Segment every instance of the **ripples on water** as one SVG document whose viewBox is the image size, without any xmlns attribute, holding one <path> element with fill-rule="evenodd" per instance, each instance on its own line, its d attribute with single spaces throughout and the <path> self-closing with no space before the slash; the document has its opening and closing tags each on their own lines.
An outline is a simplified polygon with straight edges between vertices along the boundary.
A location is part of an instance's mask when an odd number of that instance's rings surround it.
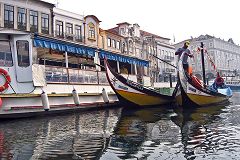
<svg viewBox="0 0 240 160">
<path fill-rule="evenodd" d="M 215 159 L 219 160 L 224 159 L 240 159 L 240 93 L 235 93 L 232 99 L 232 103 L 227 106 L 214 106 L 192 110 L 185 110 L 181 108 L 168 106 L 156 108 L 130 109 L 127 106 L 99 111 L 71 114 L 59 116 L 40 117 L 25 119 L 19 119 L 0 122 L 0 155 L 1 159 L 15 159 L 19 160 L 38 159 L 42 160 L 49 159 L 63 160 L 72 159 L 97 159 L 106 160 L 129 159 L 167 159 L 173 159 L 177 160 L 186 159 Z"/>
</svg>

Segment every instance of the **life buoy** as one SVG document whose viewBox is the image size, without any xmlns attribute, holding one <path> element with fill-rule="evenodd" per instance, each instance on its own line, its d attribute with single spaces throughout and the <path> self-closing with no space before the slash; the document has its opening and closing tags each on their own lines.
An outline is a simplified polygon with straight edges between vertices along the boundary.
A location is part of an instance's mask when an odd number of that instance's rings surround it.
<svg viewBox="0 0 240 160">
<path fill-rule="evenodd" d="M 216 79 L 216 83 L 219 87 L 220 86 L 224 83 L 224 79 L 221 77 L 217 77 Z"/>
<path fill-rule="evenodd" d="M 5 80 L 5 81 L 4 85 L 0 86 L 0 92 L 2 92 L 8 88 L 9 86 L 10 81 L 11 83 L 11 78 L 7 71 L 1 68 L 0 69 L 0 75 L 4 76 Z"/>
<path fill-rule="evenodd" d="M 193 83 L 195 84 L 197 88 L 202 88 L 203 86 L 202 82 L 195 76 L 192 76 Z"/>
</svg>

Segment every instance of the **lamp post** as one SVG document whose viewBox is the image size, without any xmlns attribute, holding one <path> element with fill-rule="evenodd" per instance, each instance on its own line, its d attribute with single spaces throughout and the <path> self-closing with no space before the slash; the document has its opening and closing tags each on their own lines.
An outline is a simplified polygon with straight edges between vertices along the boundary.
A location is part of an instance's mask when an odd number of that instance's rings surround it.
<svg viewBox="0 0 240 160">
<path fill-rule="evenodd" d="M 231 70 L 230 69 L 229 62 L 235 60 L 233 59 L 229 59 L 227 60 L 228 64 L 228 75 L 229 77 L 229 73 Z"/>
</svg>

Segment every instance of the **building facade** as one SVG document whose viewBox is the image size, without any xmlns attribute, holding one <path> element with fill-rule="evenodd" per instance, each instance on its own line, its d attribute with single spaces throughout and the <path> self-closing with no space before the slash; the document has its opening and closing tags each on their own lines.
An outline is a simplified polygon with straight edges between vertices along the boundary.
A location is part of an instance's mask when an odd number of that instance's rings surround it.
<svg viewBox="0 0 240 160">
<path fill-rule="evenodd" d="M 116 67 L 116 71 L 120 73 L 125 68 L 128 74 L 135 75 L 136 78 L 132 79 L 140 82 L 144 82 L 145 85 L 153 85 L 154 82 L 167 81 L 169 80 L 163 77 L 169 77 L 169 74 L 174 74 L 174 70 L 162 63 L 156 58 L 153 56 L 160 56 L 171 63 L 175 60 L 171 57 L 173 47 L 169 43 L 170 39 L 161 37 L 151 33 L 143 31 L 137 23 L 133 24 L 130 24 L 126 22 L 117 24 L 117 27 L 106 30 L 100 29 L 100 21 L 95 15 L 89 15 L 85 16 L 81 15 L 57 8 L 56 9 L 54 4 L 39 0 L 0 0 L 0 24 L 1 28 L 19 32 L 30 33 L 33 37 L 33 43 L 35 46 L 33 49 L 33 62 L 46 65 L 52 65 L 70 67 L 76 67 L 80 64 L 79 68 L 84 69 L 88 69 L 103 70 L 103 68 L 97 67 L 93 64 L 103 64 L 103 60 L 106 55 L 108 56 L 110 62 Z M 56 42 L 56 45 L 49 46 L 45 44 Z M 68 48 L 63 49 L 57 47 L 62 45 Z M 80 47 L 80 50 L 76 49 L 76 46 Z M 79 56 L 76 57 L 76 51 Z M 72 48 L 67 46 L 73 46 Z"/>
<path fill-rule="evenodd" d="M 202 78 L 202 69 L 201 54 L 197 54 L 200 52 L 196 52 L 197 48 L 200 47 L 200 43 L 203 42 L 205 48 L 207 53 L 204 54 L 205 70 L 206 78 L 211 79 L 215 77 L 216 77 L 216 71 L 220 73 L 223 76 L 234 76 L 238 75 L 240 70 L 239 71 L 240 65 L 239 63 L 240 59 L 240 46 L 235 44 L 231 38 L 227 41 L 208 35 L 201 35 L 197 38 L 189 39 L 190 43 L 191 41 L 189 48 L 194 54 L 194 59 L 191 60 L 191 64 L 193 68 L 194 73 L 200 78 Z M 174 45 L 176 46 L 174 47 L 178 48 L 183 46 L 184 41 L 181 42 Z M 213 62 L 213 65 L 210 61 L 211 58 Z M 215 69 L 214 67 L 215 64 Z"/>
<path fill-rule="evenodd" d="M 173 77 L 174 82 L 176 75 L 176 70 L 169 65 L 166 64 L 155 57 L 156 56 L 172 64 L 175 64 L 174 50 L 175 50 L 174 46 L 170 44 L 170 39 L 166 38 L 141 30 L 139 25 L 135 23 L 136 24 L 130 24 L 126 22 L 117 24 L 117 27 L 107 30 L 121 36 L 124 38 L 121 45 L 121 54 L 127 54 L 128 56 L 132 56 L 149 61 L 149 68 L 139 68 L 137 67 L 136 71 L 140 76 L 147 75 L 151 77 L 150 81 L 151 85 L 156 82 L 168 82 L 170 76 Z"/>
<path fill-rule="evenodd" d="M 29 0 L 28 1 L 24 0 L 0 0 L 0 26 L 3 28 L 32 32 L 37 32 L 41 34 L 52 34 L 53 28 L 52 29 L 53 12 L 54 4 L 49 3 L 41 1 Z"/>
</svg>

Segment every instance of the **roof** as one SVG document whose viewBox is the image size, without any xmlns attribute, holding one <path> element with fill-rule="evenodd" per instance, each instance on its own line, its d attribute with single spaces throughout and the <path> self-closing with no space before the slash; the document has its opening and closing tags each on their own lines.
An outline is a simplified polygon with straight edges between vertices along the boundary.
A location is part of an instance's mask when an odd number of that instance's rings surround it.
<svg viewBox="0 0 240 160">
<path fill-rule="evenodd" d="M 47 1 L 48 0 L 37 0 L 44 3 L 45 3 L 49 5 L 55 6 L 55 4 Z"/>
<path fill-rule="evenodd" d="M 131 24 L 127 22 L 124 22 L 116 24 L 119 26 L 120 25 L 131 25 Z"/>
<path fill-rule="evenodd" d="M 117 27 L 113 27 L 115 28 L 108 29 L 107 31 L 112 33 L 115 34 L 119 34 L 119 28 Z"/>
<path fill-rule="evenodd" d="M 100 22 L 102 22 L 94 15 L 88 15 L 84 17 L 85 19 L 89 17 L 92 17 L 95 21 Z"/>
<path fill-rule="evenodd" d="M 152 34 L 152 33 L 141 30 L 140 29 L 140 34 L 143 36 L 152 36 L 156 38 L 166 39 L 167 40 L 171 40 L 168 38 L 162 37 L 155 34 Z"/>
</svg>

